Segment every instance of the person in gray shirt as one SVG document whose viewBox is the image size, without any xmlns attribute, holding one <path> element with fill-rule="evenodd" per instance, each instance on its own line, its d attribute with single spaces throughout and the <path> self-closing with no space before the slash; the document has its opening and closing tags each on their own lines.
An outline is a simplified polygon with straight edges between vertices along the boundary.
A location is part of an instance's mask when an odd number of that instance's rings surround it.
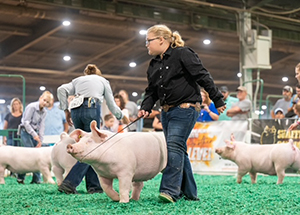
<svg viewBox="0 0 300 215">
<path fill-rule="evenodd" d="M 57 96 L 60 103 L 60 109 L 65 110 L 66 118 L 70 126 L 74 124 L 75 129 L 81 129 L 87 132 L 90 132 L 90 124 L 94 119 L 97 123 L 98 128 L 100 128 L 101 107 L 104 98 L 108 107 L 112 114 L 119 120 L 123 118 L 124 121 L 129 122 L 129 119 L 123 115 L 120 109 L 115 103 L 112 91 L 108 80 L 103 77 L 101 71 L 93 64 L 88 64 L 84 71 L 84 75 L 74 79 L 69 83 L 61 85 L 57 90 Z M 78 161 L 72 168 L 64 180 L 59 186 L 58 190 L 67 194 L 73 194 L 77 193 L 76 188 L 81 182 L 84 177 L 86 178 L 86 188 L 89 193 L 102 193 L 103 191 L 100 185 L 98 177 L 93 168 L 89 165 Z M 76 95 L 70 103 L 70 107 L 68 109 L 68 97 L 71 95 Z"/>
<path fill-rule="evenodd" d="M 251 108 L 252 105 L 250 100 L 248 99 L 247 98 L 247 89 L 243 86 L 239 86 L 236 91 L 237 91 L 237 97 L 239 100 L 237 103 L 233 104 L 231 108 L 228 110 L 227 111 L 227 116 L 231 117 L 232 120 L 245 120 L 249 118 L 250 118 L 250 114 Z"/>
</svg>

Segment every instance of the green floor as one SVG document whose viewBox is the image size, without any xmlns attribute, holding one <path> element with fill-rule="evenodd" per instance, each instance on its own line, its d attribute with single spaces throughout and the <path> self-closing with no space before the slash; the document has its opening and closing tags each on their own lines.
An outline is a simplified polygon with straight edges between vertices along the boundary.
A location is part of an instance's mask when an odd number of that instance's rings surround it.
<svg viewBox="0 0 300 215">
<path fill-rule="evenodd" d="M 236 184 L 236 179 L 232 176 L 220 176 L 194 175 L 198 186 L 198 195 L 201 202 L 193 202 L 181 200 L 173 204 L 167 204 L 160 202 L 157 197 L 161 176 L 160 174 L 152 180 L 146 182 L 142 192 L 140 201 L 131 201 L 127 204 L 120 204 L 116 202 L 112 202 L 105 194 L 86 194 L 84 181 L 78 188 L 79 194 L 75 195 L 68 195 L 57 192 L 57 185 L 44 184 L 36 185 L 29 184 L 31 180 L 30 176 L 27 177 L 24 185 L 17 184 L 16 179 L 9 177 L 5 178 L 6 184 L 0 186 L 0 214 L 69 214 L 128 214 L 132 215 L 149 214 L 191 214 L 195 215 L 208 214 L 275 214 L 286 214 L 293 215 L 300 214 L 300 177 L 286 177 L 283 185 L 276 185 L 277 176 L 258 176 L 258 184 L 251 185 L 249 176 L 244 177 L 243 184 Z M 114 184 L 115 189 L 118 190 L 118 181 L 116 180 Z"/>
</svg>

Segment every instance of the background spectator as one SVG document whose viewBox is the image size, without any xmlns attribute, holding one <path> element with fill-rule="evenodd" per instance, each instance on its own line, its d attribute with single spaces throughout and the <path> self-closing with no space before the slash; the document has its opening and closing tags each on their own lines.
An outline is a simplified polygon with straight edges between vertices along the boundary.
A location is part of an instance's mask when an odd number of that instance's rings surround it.
<svg viewBox="0 0 300 215">
<path fill-rule="evenodd" d="M 156 115 L 155 116 L 153 120 L 153 124 L 152 124 L 154 131 L 163 131 L 163 129 L 161 121 L 161 113 L 160 113 Z"/>
<path fill-rule="evenodd" d="M 285 118 L 285 114 L 284 116 L 282 108 L 278 108 L 274 111 L 275 115 L 275 119 L 281 119 Z"/>
<path fill-rule="evenodd" d="M 233 104 L 238 102 L 239 101 L 238 98 L 233 97 L 229 95 L 229 92 L 227 86 L 222 86 L 221 85 L 220 90 L 223 96 L 223 99 L 226 104 L 226 108 L 224 112 L 219 115 L 219 121 L 222 120 L 231 120 L 231 117 L 227 116 L 227 110 L 231 109 L 231 108 Z"/>
<path fill-rule="evenodd" d="M 47 113 L 45 121 L 45 130 L 44 134 L 47 135 L 59 135 L 63 132 L 64 132 L 68 133 L 69 127 L 68 123 L 67 123 L 64 111 L 63 111 L 58 108 L 58 104 L 54 104 L 54 98 L 52 97 L 50 101 L 48 108 L 47 106 L 46 109 Z"/>
<path fill-rule="evenodd" d="M 218 111 L 215 106 L 214 104 L 209 97 L 209 94 L 203 89 L 201 89 L 202 104 L 200 113 L 198 119 L 197 117 L 197 122 L 205 122 L 216 121 L 219 119 L 219 115 Z"/>
<path fill-rule="evenodd" d="M 26 106 L 25 111 L 22 117 L 21 124 L 21 139 L 24 147 L 41 147 L 43 139 L 45 126 L 46 111 L 45 107 L 49 106 L 51 99 L 53 99 L 53 95 L 49 91 L 45 91 L 40 97 L 38 101 L 30 103 Z M 41 177 L 39 172 L 35 172 L 32 179 L 31 183 L 41 184 Z M 24 184 L 25 174 L 18 174 L 18 180 L 17 178 L 18 183 Z"/>
<path fill-rule="evenodd" d="M 104 117 L 104 124 L 101 129 L 106 130 L 113 132 L 112 128 L 114 124 L 115 120 L 115 117 L 111 114 L 106 114 Z"/>
<path fill-rule="evenodd" d="M 293 93 L 293 91 L 292 87 L 288 86 L 285 86 L 282 91 L 283 98 L 277 100 L 271 111 L 271 116 L 274 120 L 275 116 L 275 112 L 274 114 L 275 109 L 280 108 L 284 111 L 284 116 L 288 111 L 288 109 L 290 105 L 290 101 Z"/>
<path fill-rule="evenodd" d="M 125 107 L 125 103 L 122 96 L 119 94 L 115 94 L 114 97 L 115 102 L 117 105 L 121 110 L 124 116 L 127 116 L 125 117 L 129 118 L 129 112 Z M 120 131 L 121 133 L 126 132 L 128 132 L 128 128 L 121 130 L 128 124 L 122 120 L 123 119 L 119 120 L 115 119 L 113 129 L 114 132 L 118 132 Z"/>
<path fill-rule="evenodd" d="M 294 108 L 293 108 L 297 103 L 299 101 L 300 95 L 300 85 L 299 82 L 296 86 L 296 94 L 293 95 L 290 101 L 290 105 L 289 106 L 288 111 L 285 115 L 286 118 L 292 118 L 296 117 L 297 119 L 297 115 L 294 111 Z"/>
<path fill-rule="evenodd" d="M 7 114 L 4 119 L 4 124 L 3 129 L 18 129 L 18 127 L 21 123 L 22 116 L 23 112 L 23 107 L 22 103 L 19 98 L 14 98 L 11 100 L 10 107 L 10 113 Z M 4 136 L 3 137 L 3 144 L 5 145 L 16 146 L 20 146 L 20 142 L 19 140 L 15 140 L 13 139 L 17 138 L 17 133 L 16 131 L 13 135 L 13 132 L 9 132 L 8 137 Z"/>
<path fill-rule="evenodd" d="M 242 86 L 239 86 L 237 89 L 237 97 L 239 100 L 237 103 L 233 104 L 231 108 L 228 110 L 227 111 L 227 116 L 231 117 L 233 121 L 234 120 L 244 120 L 250 118 L 251 105 L 251 101 L 248 99 L 247 98 L 247 91 L 246 87 Z"/>
<path fill-rule="evenodd" d="M 129 97 L 127 91 L 123 90 L 120 90 L 119 93 L 122 97 L 125 103 L 125 107 L 128 111 L 129 115 L 129 119 L 131 122 L 135 120 L 137 118 L 138 110 L 137 104 L 134 102 L 129 100 Z M 135 122 L 128 127 L 128 131 L 131 132 L 137 131 L 137 122 Z"/>
</svg>

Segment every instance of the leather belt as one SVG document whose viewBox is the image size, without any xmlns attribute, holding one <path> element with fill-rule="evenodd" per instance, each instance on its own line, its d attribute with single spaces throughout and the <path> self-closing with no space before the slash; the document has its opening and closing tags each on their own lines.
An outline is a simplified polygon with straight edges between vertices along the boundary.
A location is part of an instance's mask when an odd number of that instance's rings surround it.
<svg viewBox="0 0 300 215">
<path fill-rule="evenodd" d="M 200 112 L 199 111 L 201 110 L 200 103 L 198 102 L 194 104 L 192 103 L 182 103 L 179 105 L 177 105 L 181 108 L 185 108 L 194 107 L 196 111 Z M 168 105 L 166 104 L 162 106 L 163 111 L 168 112 L 170 108 L 177 106 L 175 105 Z"/>
</svg>

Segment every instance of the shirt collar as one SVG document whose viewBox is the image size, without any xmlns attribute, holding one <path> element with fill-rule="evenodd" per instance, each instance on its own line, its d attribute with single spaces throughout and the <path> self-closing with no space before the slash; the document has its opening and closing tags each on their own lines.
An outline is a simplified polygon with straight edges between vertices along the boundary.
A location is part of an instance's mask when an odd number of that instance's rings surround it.
<svg viewBox="0 0 300 215">
<path fill-rule="evenodd" d="M 173 50 L 174 49 L 170 46 L 172 45 L 170 45 L 163 55 L 165 56 L 166 55 L 170 56 Z M 160 55 L 158 55 L 153 59 L 157 60 L 160 60 L 160 58 L 161 60 Z"/>
</svg>

